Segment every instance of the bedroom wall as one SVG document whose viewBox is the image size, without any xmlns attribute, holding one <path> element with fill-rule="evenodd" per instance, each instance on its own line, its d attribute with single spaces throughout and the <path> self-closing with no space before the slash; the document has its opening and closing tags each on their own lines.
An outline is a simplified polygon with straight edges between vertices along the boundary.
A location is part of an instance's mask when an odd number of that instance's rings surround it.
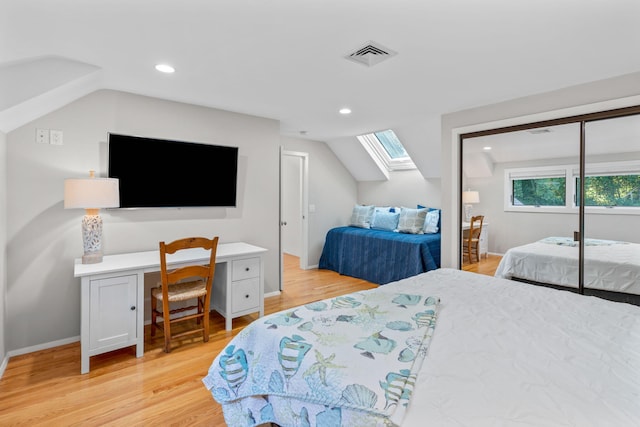
<svg viewBox="0 0 640 427">
<path fill-rule="evenodd" d="M 309 188 L 308 201 L 309 205 L 315 205 L 315 212 L 309 212 L 308 260 L 309 266 L 317 266 L 321 255 L 327 231 L 331 228 L 343 225 L 350 217 L 353 207 L 357 202 L 357 186 L 355 180 L 326 143 L 318 141 L 312 141 L 283 136 L 280 141 L 285 150 L 309 153 Z"/>
<path fill-rule="evenodd" d="M 424 206 L 439 208 L 441 205 L 441 191 L 439 178 L 433 178 L 425 179 L 418 170 L 390 171 L 390 179 L 386 181 L 367 181 L 358 183 L 358 203 L 365 204 L 400 206 L 415 208 L 418 203 Z"/>
<path fill-rule="evenodd" d="M 463 133 L 574 115 L 640 104 L 640 72 L 569 87 L 555 91 L 443 115 L 442 120 L 442 193 L 443 213 L 442 266 L 457 268 L 459 263 L 459 222 L 460 218 L 459 189 L 459 164 L 460 160 L 459 143 L 459 134 Z"/>
<path fill-rule="evenodd" d="M 103 177 L 106 170 L 106 144 L 108 132 L 235 146 L 239 147 L 238 208 L 211 208 L 116 210 L 102 210 L 104 225 L 104 254 L 157 249 L 158 241 L 193 235 L 219 235 L 221 242 L 246 241 L 269 249 L 265 257 L 265 292 L 276 291 L 279 285 L 279 268 L 278 205 L 279 125 L 278 121 L 102 89 L 9 133 L 7 137 L 7 275 L 6 350 L 33 350 L 44 344 L 75 340 L 80 332 L 80 280 L 73 278 L 73 259 L 82 255 L 81 222 L 83 210 L 63 210 L 63 179 L 87 176 L 88 169 L 96 169 Z M 63 130 L 64 146 L 36 144 L 35 128 Z M 214 184 L 206 190 L 215 191 Z M 152 175 L 148 185 L 154 185 Z"/>
<path fill-rule="evenodd" d="M 504 212 L 504 169 L 543 166 L 572 164 L 576 162 L 576 158 L 525 162 L 495 163 L 492 177 L 482 178 L 465 178 L 465 184 L 480 192 L 481 196 L 481 203 L 473 206 L 473 213 L 485 215 L 485 221 L 489 223 L 489 253 L 504 254 L 508 248 L 529 243 L 550 236 L 571 236 L 573 231 L 579 227 L 577 214 L 540 213 L 522 212 Z M 640 229 L 635 225 L 639 222 L 637 215 L 607 214 L 586 214 L 588 237 L 627 241 L 640 242 Z M 625 160 L 635 160 L 640 159 L 640 152 L 633 154 L 625 153 Z M 611 160 L 605 157 L 590 156 L 590 162 L 606 161 Z"/>
<path fill-rule="evenodd" d="M 7 146 L 6 133 L 0 132 L 0 376 L 1 378 L 8 361 L 7 355 L 6 338 L 6 327 L 7 323 L 6 319 L 7 281 L 6 256 L 7 231 L 6 211 L 7 213 L 6 200 L 7 188 L 6 184 L 7 174 L 7 164 L 6 160 Z"/>
</svg>

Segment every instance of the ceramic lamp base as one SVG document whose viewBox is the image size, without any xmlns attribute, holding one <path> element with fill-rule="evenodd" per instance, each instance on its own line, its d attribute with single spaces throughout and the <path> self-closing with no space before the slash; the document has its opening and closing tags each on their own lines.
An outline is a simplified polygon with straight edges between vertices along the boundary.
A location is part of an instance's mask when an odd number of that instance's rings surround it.
<svg viewBox="0 0 640 427">
<path fill-rule="evenodd" d="M 103 258 L 103 254 L 101 252 L 99 253 L 91 253 L 87 254 L 85 253 L 82 257 L 82 264 L 91 264 L 98 263 L 102 262 Z"/>
<path fill-rule="evenodd" d="M 471 204 L 467 204 L 464 206 L 465 216 L 465 222 L 469 222 L 471 221 L 472 213 L 472 206 Z"/>
<path fill-rule="evenodd" d="M 103 257 L 101 245 L 102 237 L 102 219 L 98 214 L 92 215 L 88 214 L 83 217 L 82 225 L 82 229 L 84 253 L 82 257 L 82 264 L 89 264 L 102 262 L 102 257 Z"/>
</svg>

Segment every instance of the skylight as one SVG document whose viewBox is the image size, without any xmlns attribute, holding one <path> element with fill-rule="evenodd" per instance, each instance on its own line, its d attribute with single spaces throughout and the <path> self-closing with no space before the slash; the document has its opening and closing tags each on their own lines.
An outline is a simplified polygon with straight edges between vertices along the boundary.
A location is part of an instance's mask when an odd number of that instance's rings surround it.
<svg viewBox="0 0 640 427">
<path fill-rule="evenodd" d="M 416 167 L 401 142 L 396 135 L 394 131 L 390 129 L 359 136 L 358 139 L 377 164 L 383 167 L 388 171 L 407 169 L 415 169 Z"/>
</svg>

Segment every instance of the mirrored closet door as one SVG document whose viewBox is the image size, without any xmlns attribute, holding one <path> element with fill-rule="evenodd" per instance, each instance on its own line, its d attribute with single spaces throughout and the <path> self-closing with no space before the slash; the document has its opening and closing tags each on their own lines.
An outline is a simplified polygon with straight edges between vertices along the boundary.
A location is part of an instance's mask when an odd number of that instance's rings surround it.
<svg viewBox="0 0 640 427">
<path fill-rule="evenodd" d="M 478 267 L 489 258 L 497 267 L 489 273 L 501 277 L 607 297 L 611 299 L 640 302 L 640 165 L 640 106 L 464 135 L 461 139 L 461 194 L 460 266 L 465 269 L 487 273 Z M 470 257 L 466 251 L 470 242 L 468 231 L 468 216 L 484 216 L 482 244 L 479 257 Z"/>
<path fill-rule="evenodd" d="M 478 193 L 480 202 L 471 206 L 473 214 L 483 215 L 487 225 L 483 238 L 489 241 L 487 252 L 496 263 L 496 254 L 508 256 L 501 268 L 501 274 L 506 277 L 526 281 L 533 281 L 578 287 L 578 258 L 569 258 L 563 266 L 553 261 L 551 254 L 562 249 L 563 244 L 573 244 L 574 232 L 579 231 L 579 218 L 573 202 L 570 174 L 579 165 L 580 141 L 580 128 L 577 122 L 524 129 L 466 138 L 462 142 L 462 179 L 463 209 L 469 209 L 464 200 L 464 194 L 469 191 Z M 473 264 L 476 260 L 463 255 L 461 262 L 463 268 L 474 268 Z M 469 244 L 463 231 L 461 244 L 463 248 Z M 558 281 L 549 281 L 548 277 L 563 277 Z"/>
<path fill-rule="evenodd" d="M 584 277 L 585 293 L 598 295 L 605 291 L 609 291 L 640 295 L 640 282 L 637 271 L 640 263 L 640 114 L 585 122 L 584 227 L 585 234 L 584 245 Z M 640 297 L 617 295 L 624 301 L 640 300 Z M 574 185 L 580 186 L 579 176 Z"/>
</svg>

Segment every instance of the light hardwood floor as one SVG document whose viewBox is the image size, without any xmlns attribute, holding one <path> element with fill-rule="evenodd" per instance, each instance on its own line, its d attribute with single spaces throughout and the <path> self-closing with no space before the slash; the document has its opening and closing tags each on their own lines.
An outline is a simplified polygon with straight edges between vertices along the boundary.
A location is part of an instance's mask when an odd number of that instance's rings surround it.
<svg viewBox="0 0 640 427">
<path fill-rule="evenodd" d="M 145 327 L 145 352 L 143 357 L 136 359 L 134 346 L 91 358 L 91 372 L 80 375 L 80 344 L 75 343 L 11 358 L 0 383 L 0 426 L 26 425 L 69 426 L 95 426 L 99 425 L 128 426 L 224 426 L 221 408 L 201 382 L 214 358 L 234 336 L 258 315 L 244 317 L 233 320 L 233 331 L 224 331 L 224 319 L 214 312 L 211 316 L 211 332 L 209 342 L 203 343 L 200 338 L 186 338 L 168 354 L 162 353 L 163 335 L 158 333 L 153 341 L 149 336 L 149 326 Z M 368 282 L 324 270 L 299 270 L 297 257 L 285 256 L 285 289 L 280 295 L 265 299 L 265 310 L 267 314 L 310 302 L 376 286 Z M 464 266 L 465 270 L 492 275 L 500 257 L 490 256 L 479 263 Z"/>
<path fill-rule="evenodd" d="M 257 317 L 256 315 L 233 319 L 233 331 L 224 331 L 224 318 L 215 312 L 211 316 L 210 342 L 203 343 L 200 337 L 183 339 L 168 355 L 162 352 L 163 339 L 161 333 L 151 340 L 148 326 L 145 327 L 145 352 L 143 357 L 135 358 L 135 346 L 91 357 L 91 372 L 80 375 L 80 343 L 75 343 L 11 358 L 0 382 L 0 426 L 26 425 L 69 426 L 95 426 L 99 425 L 128 426 L 224 426 L 221 408 L 201 382 L 214 358 L 234 335 Z M 309 302 L 377 286 L 368 282 L 324 270 L 299 270 L 297 257 L 285 256 L 285 290 L 280 295 L 265 299 L 265 310 L 267 314 Z"/>
<path fill-rule="evenodd" d="M 465 262 L 462 267 L 463 270 L 478 273 L 480 274 L 493 276 L 495 272 L 502 257 L 498 255 L 488 254 L 488 255 L 481 257 L 479 262 L 471 263 Z"/>
</svg>

